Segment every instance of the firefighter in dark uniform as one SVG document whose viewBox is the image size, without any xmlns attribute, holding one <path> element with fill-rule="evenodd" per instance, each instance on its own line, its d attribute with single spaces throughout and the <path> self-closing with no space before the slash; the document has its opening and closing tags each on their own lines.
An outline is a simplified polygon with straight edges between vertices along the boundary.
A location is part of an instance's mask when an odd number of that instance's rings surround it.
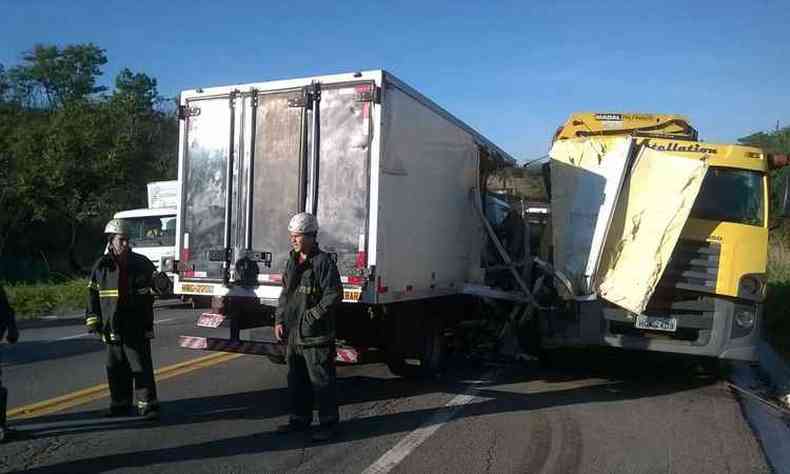
<svg viewBox="0 0 790 474">
<path fill-rule="evenodd" d="M 88 305 L 85 322 L 90 330 L 99 334 L 106 344 L 107 352 L 106 368 L 111 398 L 111 404 L 106 416 L 129 416 L 133 406 L 133 394 L 137 399 L 137 415 L 153 419 L 158 418 L 159 412 L 150 341 L 153 337 L 153 283 L 155 268 L 147 257 L 132 252 L 129 247 L 128 231 L 124 222 L 114 218 L 106 225 L 105 232 L 108 239 L 108 252 L 95 263 L 90 277 Z"/>
<path fill-rule="evenodd" d="M 20 336 L 16 325 L 15 315 L 13 310 L 9 303 L 5 292 L 2 286 L 0 286 L 0 342 L 5 338 L 9 344 L 15 344 Z M 8 392 L 2 383 L 2 372 L 0 369 L 0 443 L 16 434 L 16 431 L 8 428 L 6 424 L 7 402 Z"/>
<path fill-rule="evenodd" d="M 289 423 L 278 427 L 277 432 L 307 431 L 312 423 L 314 399 L 318 402 L 319 421 L 320 425 L 312 434 L 313 441 L 327 441 L 336 433 L 339 418 L 335 382 L 335 320 L 334 309 L 342 300 L 342 286 L 338 270 L 332 256 L 320 250 L 316 238 L 318 223 L 315 216 L 301 212 L 292 218 L 288 226 L 292 249 L 283 278 L 283 288 L 275 315 L 275 336 L 279 341 L 287 338 L 288 390 L 292 406 Z"/>
</svg>

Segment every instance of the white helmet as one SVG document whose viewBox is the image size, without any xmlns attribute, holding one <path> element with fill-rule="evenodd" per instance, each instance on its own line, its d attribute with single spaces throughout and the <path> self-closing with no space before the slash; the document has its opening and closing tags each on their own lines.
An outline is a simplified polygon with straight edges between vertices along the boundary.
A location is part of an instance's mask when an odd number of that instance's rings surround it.
<svg viewBox="0 0 790 474">
<path fill-rule="evenodd" d="M 292 233 L 300 233 L 304 234 L 315 233 L 318 231 L 318 223 L 317 219 L 314 215 L 307 213 L 299 213 L 292 217 L 288 226 L 288 231 Z"/>
<path fill-rule="evenodd" d="M 114 218 L 109 221 L 106 225 L 104 231 L 105 234 L 123 234 L 128 235 L 129 231 L 127 223 L 123 220 Z"/>
</svg>

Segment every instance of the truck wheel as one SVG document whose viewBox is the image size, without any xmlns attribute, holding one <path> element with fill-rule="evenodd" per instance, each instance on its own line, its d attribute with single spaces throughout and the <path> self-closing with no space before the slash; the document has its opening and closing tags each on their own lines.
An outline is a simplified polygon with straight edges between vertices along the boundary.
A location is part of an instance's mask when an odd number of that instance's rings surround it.
<svg viewBox="0 0 790 474">
<path fill-rule="evenodd" d="M 406 358 L 403 354 L 393 350 L 386 351 L 386 363 L 391 373 L 398 376 L 412 378 L 416 378 L 429 377 L 440 373 L 444 366 L 446 351 L 444 339 L 438 319 L 428 324 L 429 327 L 424 329 L 424 334 L 421 343 L 421 352 L 416 359 Z"/>
</svg>

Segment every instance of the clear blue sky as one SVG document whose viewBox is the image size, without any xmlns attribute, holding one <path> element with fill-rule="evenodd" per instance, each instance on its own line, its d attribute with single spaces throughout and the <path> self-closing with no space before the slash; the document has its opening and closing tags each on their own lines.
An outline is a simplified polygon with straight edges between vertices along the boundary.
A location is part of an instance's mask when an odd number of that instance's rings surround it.
<svg viewBox="0 0 790 474">
<path fill-rule="evenodd" d="M 92 42 L 105 49 L 109 59 L 103 80 L 108 84 L 123 66 L 156 77 L 161 95 L 174 96 L 182 89 L 348 71 L 385 68 L 417 88 L 519 159 L 528 160 L 545 154 L 552 133 L 573 110 L 682 113 L 688 115 L 706 141 L 732 141 L 753 132 L 790 125 L 790 1 L 669 1 L 659 2 L 563 1 L 475 2 L 457 1 L 385 2 L 369 1 L 322 2 L 222 1 L 0 0 L 0 63 L 12 67 L 35 43 L 64 44 Z"/>
</svg>

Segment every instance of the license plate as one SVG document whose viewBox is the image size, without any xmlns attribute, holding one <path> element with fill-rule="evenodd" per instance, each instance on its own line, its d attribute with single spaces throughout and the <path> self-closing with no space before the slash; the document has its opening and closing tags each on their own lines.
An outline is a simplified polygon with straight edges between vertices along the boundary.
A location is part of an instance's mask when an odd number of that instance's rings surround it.
<svg viewBox="0 0 790 474">
<path fill-rule="evenodd" d="M 640 329 L 660 331 L 675 332 L 677 329 L 678 320 L 675 318 L 656 317 L 643 315 L 637 315 L 635 323 L 635 327 Z"/>
<path fill-rule="evenodd" d="M 212 285 L 204 284 L 199 284 L 185 283 L 181 285 L 181 292 L 189 294 L 212 294 L 213 290 Z"/>
</svg>

